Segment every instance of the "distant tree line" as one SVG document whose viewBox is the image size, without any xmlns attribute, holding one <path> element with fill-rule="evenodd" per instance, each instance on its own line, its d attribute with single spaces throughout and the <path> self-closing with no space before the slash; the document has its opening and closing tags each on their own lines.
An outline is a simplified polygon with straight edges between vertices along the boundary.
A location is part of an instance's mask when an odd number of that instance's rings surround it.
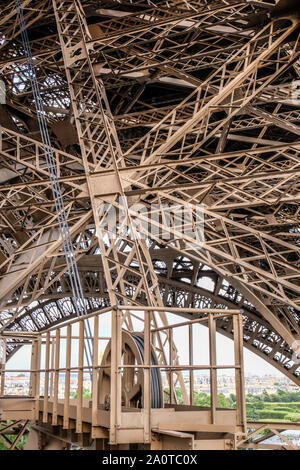
<svg viewBox="0 0 300 470">
<path fill-rule="evenodd" d="M 250 421 L 285 421 L 300 422 L 300 392 L 287 392 L 279 389 L 275 394 L 269 394 L 265 389 L 261 394 L 255 395 L 250 393 L 246 395 L 246 403 L 247 419 Z M 236 408 L 236 397 L 234 393 L 226 396 L 222 393 L 218 393 L 218 407 L 221 408 L 232 409 Z M 210 407 L 210 395 L 206 393 L 194 391 L 194 405 L 204 407 Z M 182 393 L 180 389 L 176 389 L 176 392 L 178 404 L 183 404 Z M 165 401 L 168 401 L 169 397 L 169 389 L 165 388 Z"/>
</svg>

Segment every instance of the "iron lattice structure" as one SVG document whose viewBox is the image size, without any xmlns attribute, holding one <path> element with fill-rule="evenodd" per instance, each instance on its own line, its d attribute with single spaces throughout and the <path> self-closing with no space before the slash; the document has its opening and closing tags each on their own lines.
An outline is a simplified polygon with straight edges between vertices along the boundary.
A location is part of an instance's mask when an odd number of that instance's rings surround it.
<svg viewBox="0 0 300 470">
<path fill-rule="evenodd" d="M 299 239 L 299 180 L 300 116 L 296 85 L 300 77 L 300 51 L 298 18 L 289 12 L 272 14 L 275 1 L 192 0 L 136 1 L 23 0 L 24 13 L 74 247 L 88 312 L 111 305 L 195 308 L 243 308 L 244 344 L 300 385 L 300 367 L 294 354 L 300 334 Z M 28 69 L 13 1 L 3 1 L 0 20 L 1 38 L 0 79 L 5 83 L 6 99 L 0 111 L 0 316 L 1 330 L 42 330 L 75 314 L 71 291 L 35 108 Z M 117 208 L 119 195 L 126 199 L 125 220 L 130 228 L 137 215 L 131 207 L 138 202 L 159 205 L 161 218 L 155 236 L 144 232 L 145 238 L 131 237 L 120 223 L 114 239 L 105 229 L 97 229 L 104 204 Z M 170 222 L 171 240 L 165 241 L 164 208 L 171 204 L 179 209 L 190 206 L 193 221 L 199 203 L 204 211 L 204 238 L 190 250 L 187 239 L 178 237 L 175 217 Z M 232 324 L 226 320 L 218 322 L 218 331 L 232 338 Z M 8 343 L 6 355 L 11 356 L 19 347 Z M 130 330 L 132 317 L 129 312 L 123 320 Z M 165 322 L 165 316 L 161 312 L 159 320 Z"/>
</svg>

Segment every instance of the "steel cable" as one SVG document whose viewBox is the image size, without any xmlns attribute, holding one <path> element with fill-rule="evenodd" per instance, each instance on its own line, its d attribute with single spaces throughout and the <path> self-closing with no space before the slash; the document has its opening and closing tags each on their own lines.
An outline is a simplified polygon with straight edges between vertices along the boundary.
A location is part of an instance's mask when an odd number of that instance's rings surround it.
<svg viewBox="0 0 300 470">
<path fill-rule="evenodd" d="M 37 78 L 29 39 L 24 16 L 21 0 L 15 0 L 17 15 L 21 31 L 22 43 L 27 60 L 28 72 L 32 88 L 41 137 L 45 152 L 45 156 L 55 207 L 59 225 L 60 234 L 62 239 L 63 249 L 66 261 L 67 269 L 69 275 L 71 286 L 75 311 L 77 316 L 80 317 L 87 315 L 87 310 L 81 283 L 74 249 L 72 241 L 61 189 L 58 177 L 56 162 L 54 157 L 42 99 Z M 85 334 L 87 338 L 84 342 L 84 349 L 90 376 L 92 375 L 91 367 L 92 363 L 92 334 L 89 319 L 84 321 Z"/>
</svg>

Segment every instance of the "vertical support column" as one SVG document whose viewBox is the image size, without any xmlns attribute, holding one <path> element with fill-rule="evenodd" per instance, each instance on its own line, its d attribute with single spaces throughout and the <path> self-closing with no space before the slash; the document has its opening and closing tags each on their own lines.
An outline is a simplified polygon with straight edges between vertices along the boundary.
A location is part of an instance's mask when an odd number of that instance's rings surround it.
<svg viewBox="0 0 300 470">
<path fill-rule="evenodd" d="M 151 320 L 150 322 L 151 315 L 151 311 L 145 311 L 144 314 L 144 372 L 144 443 L 149 443 L 151 439 Z"/>
<path fill-rule="evenodd" d="M 99 318 L 97 314 L 94 318 L 94 327 L 93 350 L 93 355 L 92 386 L 92 426 L 97 426 L 98 422 L 98 379 L 98 350 L 99 322 Z"/>
<path fill-rule="evenodd" d="M 55 340 L 53 336 L 52 338 L 50 333 L 50 338 L 51 356 L 51 363 L 50 370 L 51 368 L 50 375 L 50 399 L 53 400 L 54 392 L 54 380 L 55 356 Z"/>
<path fill-rule="evenodd" d="M 234 344 L 235 370 L 236 396 L 236 404 L 237 420 L 237 424 L 243 426 L 243 432 L 246 433 L 246 424 L 247 420 L 246 415 L 245 389 L 244 376 L 243 353 L 243 334 L 242 315 L 233 315 L 233 322 Z"/>
<path fill-rule="evenodd" d="M 39 335 L 36 346 L 37 350 L 36 355 L 35 368 L 36 372 L 35 373 L 36 377 L 36 381 L 35 400 L 36 398 L 35 407 L 35 419 L 38 420 L 39 418 L 39 411 L 40 403 L 39 405 L 40 389 L 40 379 L 41 359 L 41 348 L 42 340 L 41 335 Z"/>
<path fill-rule="evenodd" d="M 53 404 L 52 421 L 52 425 L 57 425 L 57 419 L 58 403 L 58 399 L 59 377 L 59 371 L 60 349 L 60 332 L 59 328 L 56 329 L 55 344 L 55 357 L 54 378 L 54 387 Z"/>
<path fill-rule="evenodd" d="M 77 396 L 77 401 L 76 422 L 76 433 L 82 433 L 82 417 L 83 395 L 83 376 L 84 354 L 84 322 L 82 319 L 79 323 L 79 333 L 78 356 L 78 373 Z"/>
<path fill-rule="evenodd" d="M 1 360 L 0 367 L 0 394 L 2 397 L 5 393 L 5 377 L 6 357 L 6 338 L 1 338 L 0 343 L 0 354 L 1 352 L 0 359 Z"/>
<path fill-rule="evenodd" d="M 192 366 L 193 366 L 193 326 L 191 325 L 189 325 L 189 365 Z M 193 405 L 194 403 L 194 372 L 191 368 L 189 372 L 190 393 L 190 405 Z"/>
<path fill-rule="evenodd" d="M 36 367 L 37 349 L 38 345 L 37 344 L 37 340 L 33 340 L 32 343 L 31 356 L 30 375 L 30 387 L 29 392 L 30 396 L 35 397 L 36 395 L 37 386 Z"/>
<path fill-rule="evenodd" d="M 110 444 L 112 445 L 117 444 L 117 431 L 121 424 L 121 375 L 119 367 L 121 363 L 122 345 L 122 317 L 121 312 L 117 307 L 112 310 L 112 322 L 111 345 L 111 383 L 110 422 Z"/>
<path fill-rule="evenodd" d="M 174 389 L 173 372 L 171 368 L 173 365 L 173 350 L 172 346 L 173 342 L 173 330 L 171 329 L 169 329 L 169 361 L 170 369 L 169 373 L 170 391 L 170 404 L 174 404 L 175 402 Z"/>
<path fill-rule="evenodd" d="M 216 359 L 216 323 L 214 319 L 212 314 L 209 313 L 208 317 L 209 335 L 209 345 L 210 367 L 210 383 L 211 405 L 211 423 L 215 425 L 216 419 L 216 410 L 218 402 L 217 391 L 217 382 Z"/>
<path fill-rule="evenodd" d="M 38 402 L 40 383 L 40 371 L 39 373 L 40 365 L 40 358 L 41 338 L 33 340 L 32 345 L 31 355 L 30 378 L 30 388 L 29 392 L 30 396 L 35 398 L 35 408 L 34 415 L 35 419 L 38 419 L 39 411 L 39 402 Z"/>
<path fill-rule="evenodd" d="M 48 422 L 48 411 L 49 381 L 49 377 L 50 355 L 50 334 L 48 331 L 46 334 L 46 338 L 45 359 L 45 367 L 44 388 L 44 393 L 43 414 L 43 422 L 46 423 Z"/>
<path fill-rule="evenodd" d="M 71 356 L 71 337 L 72 329 L 71 325 L 67 325 L 66 351 L 66 366 L 65 364 L 66 369 L 65 374 L 65 381 L 64 404 L 64 410 L 63 427 L 66 429 L 70 428 L 69 427 L 69 412 L 70 390 L 70 378 Z"/>
</svg>

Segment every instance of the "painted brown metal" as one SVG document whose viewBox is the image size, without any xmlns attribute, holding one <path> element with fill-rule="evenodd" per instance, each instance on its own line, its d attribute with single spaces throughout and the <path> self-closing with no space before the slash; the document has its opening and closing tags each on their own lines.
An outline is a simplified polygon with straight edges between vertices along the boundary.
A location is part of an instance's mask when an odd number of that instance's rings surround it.
<svg viewBox="0 0 300 470">
<path fill-rule="evenodd" d="M 23 372 L 5 368 L 0 372 L 4 382 L 4 393 L 0 398 L 0 413 L 3 419 L 9 416 L 16 420 L 28 419 L 43 430 L 48 422 L 53 427 L 59 426 L 68 430 L 75 426 L 75 434 L 89 433 L 91 437 L 99 438 L 102 428 L 107 430 L 109 439 L 108 445 L 116 445 L 137 443 L 151 445 L 152 433 L 173 436 L 175 440 L 187 437 L 183 433 L 192 433 L 204 432 L 245 435 L 246 425 L 244 388 L 242 383 L 243 365 L 241 334 L 241 317 L 239 310 L 207 309 L 189 309 L 203 315 L 199 319 L 152 328 L 149 321 L 149 335 L 143 332 L 131 333 L 122 329 L 122 322 L 118 321 L 112 329 L 110 341 L 104 353 L 101 361 L 94 361 L 93 368 L 90 398 L 83 398 L 83 376 L 91 367 L 83 363 L 83 351 L 85 336 L 82 320 L 77 318 L 43 332 L 31 339 L 30 385 L 27 396 L 7 395 L 5 391 L 6 377 L 11 373 Z M 166 364 L 158 362 L 158 350 L 155 341 L 158 332 L 166 331 L 171 332 L 185 325 L 192 326 L 196 324 L 207 324 L 209 329 L 210 345 L 210 364 L 177 364 L 176 355 L 171 353 L 169 360 Z M 209 370 L 211 379 L 211 406 L 207 408 L 178 404 L 171 392 L 171 383 L 175 390 L 177 372 L 183 370 Z M 216 364 L 216 325 L 220 318 L 233 316 L 234 327 L 235 355 L 233 364 Z M 217 390 L 217 371 L 230 368 L 235 369 L 236 392 L 237 396 L 236 409 L 228 410 L 221 409 L 218 405 Z M 72 365 L 67 361 L 61 366 L 60 353 L 65 338 L 68 342 L 76 340 L 78 350 L 78 354 L 73 356 Z M 59 387 L 59 376 L 65 375 L 64 388 L 70 391 L 70 371 L 77 381 L 77 398 L 69 398 L 66 407 L 66 397 L 61 398 L 61 391 Z M 171 378 L 169 392 L 163 390 L 160 375 L 161 371 Z M 106 309 L 89 315 L 97 327 Z M 101 335 L 101 327 L 95 329 L 93 338 L 94 344 L 104 339 Z M 46 378 L 42 389 L 41 385 L 41 377 L 48 377 L 49 373 L 55 375 L 51 384 Z M 190 352 L 195 349 L 195 343 L 191 335 L 187 345 Z M 115 317 L 118 311 L 125 313 L 125 305 L 111 312 L 111 318 Z M 145 307 L 144 315 L 150 319 L 151 307 Z M 138 346 L 137 338 L 143 341 L 143 352 Z M 189 388 L 194 394 L 193 381 L 189 382 Z M 114 357 L 112 344 L 118 346 Z M 179 308 L 170 308 L 170 312 L 177 313 Z M 71 354 L 67 343 L 66 358 Z M 157 394 L 165 397 L 157 402 Z M 112 386 L 114 376 L 118 386 Z M 151 351 L 152 361 L 146 350 Z M 45 355 L 42 363 L 42 349 Z M 21 331 L 20 338 L 24 336 Z"/>
<path fill-rule="evenodd" d="M 56 1 L 24 0 L 23 7 L 53 145 L 53 149 L 81 278 L 90 311 L 116 305 L 133 307 L 114 313 L 114 329 L 124 325 L 130 331 L 135 307 L 148 306 L 154 310 L 145 323 L 145 335 L 168 322 L 163 307 L 177 307 L 179 314 L 192 321 L 196 314 L 187 310 L 194 307 L 229 308 L 243 307 L 243 333 L 240 337 L 244 344 L 299 384 L 300 368 L 294 357 L 300 335 L 298 226 L 299 222 L 299 103 L 297 89 L 291 85 L 299 80 L 299 28 L 296 17 L 288 12 L 289 2 L 281 2 L 270 12 L 264 1 L 159 2 L 155 8 L 148 0 L 131 2 L 102 2 L 100 10 L 97 1 L 62 0 Z M 68 275 L 61 251 L 61 242 L 28 74 L 13 2 L 6 0 L 0 17 L 1 45 L 0 79 L 6 84 L 6 104 L 0 106 L 0 293 L 0 332 L 41 331 L 74 315 Z M 199 203 L 203 205 L 205 238 L 191 253 L 186 247 L 188 240 L 177 240 L 176 225 L 171 226 L 172 239 L 166 243 L 162 236 L 166 228 L 161 221 L 154 239 L 127 238 L 119 228 L 116 239 L 109 239 L 108 232 L 97 230 L 101 208 L 105 202 L 115 208 L 120 194 L 126 197 L 126 217 L 129 227 L 136 218 L 133 203 L 190 205 L 193 212 Z M 159 365 L 178 358 L 171 334 L 155 334 Z M 51 370 L 47 378 L 54 403 L 53 424 L 58 419 L 57 370 L 59 351 L 49 344 Z M 8 359 L 30 336 L 14 338 L 8 334 L 2 349 Z M 192 405 L 192 397 L 186 392 L 180 373 L 175 369 L 169 373 L 183 390 L 185 402 Z M 219 320 L 216 330 L 232 338 L 234 322 Z M 112 429 L 115 434 L 121 403 L 117 395 Z M 204 287 L 202 281 L 206 276 L 213 282 L 213 293 Z M 68 428 L 70 420 L 67 397 L 63 424 Z M 81 431 L 81 406 L 77 410 L 77 430 Z M 120 339 L 112 346 L 114 356 L 120 353 Z M 169 435 L 162 434 L 155 439 L 163 446 Z M 43 403 L 44 426 L 48 418 L 48 404 Z M 169 357 L 161 352 L 167 343 L 171 344 Z M 145 371 L 143 380 L 149 390 L 149 371 Z M 147 422 L 150 418 L 149 400 L 146 396 Z M 144 433 L 145 441 L 151 439 L 149 427 Z M 33 395 L 38 385 L 37 378 L 33 377 Z M 94 402 L 93 415 L 96 420 L 96 406 Z"/>
</svg>

